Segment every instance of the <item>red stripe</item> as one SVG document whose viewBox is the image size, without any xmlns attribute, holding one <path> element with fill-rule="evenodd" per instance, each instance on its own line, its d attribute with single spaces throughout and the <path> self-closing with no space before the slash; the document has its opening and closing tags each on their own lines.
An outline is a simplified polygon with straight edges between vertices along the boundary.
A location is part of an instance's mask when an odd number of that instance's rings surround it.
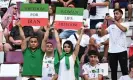
<svg viewBox="0 0 133 80">
<path fill-rule="evenodd" d="M 79 30 L 82 26 L 82 22 L 76 22 L 64 21 L 55 21 L 56 25 L 55 23 L 55 28 L 60 29 L 72 29 Z"/>
<path fill-rule="evenodd" d="M 21 21 L 21 25 L 24 26 L 46 26 L 48 23 L 48 18 L 21 18 L 20 21 Z"/>
</svg>

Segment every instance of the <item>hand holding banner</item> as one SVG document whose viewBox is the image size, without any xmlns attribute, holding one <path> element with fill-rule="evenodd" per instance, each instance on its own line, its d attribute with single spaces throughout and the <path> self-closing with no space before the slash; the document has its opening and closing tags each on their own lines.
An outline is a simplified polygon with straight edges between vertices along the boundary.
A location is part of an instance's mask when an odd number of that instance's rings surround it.
<svg viewBox="0 0 133 80">
<path fill-rule="evenodd" d="M 46 26 L 48 22 L 48 4 L 21 4 L 21 6 L 20 11 L 21 9 L 20 15 L 20 19 L 21 17 L 20 21 L 23 27 L 24 26 Z"/>
</svg>

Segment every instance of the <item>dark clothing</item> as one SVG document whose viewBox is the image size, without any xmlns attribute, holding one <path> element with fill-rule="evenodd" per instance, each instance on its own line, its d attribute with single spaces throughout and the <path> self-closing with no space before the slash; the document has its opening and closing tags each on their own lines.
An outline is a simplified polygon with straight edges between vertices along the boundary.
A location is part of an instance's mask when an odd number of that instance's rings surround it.
<svg viewBox="0 0 133 80">
<path fill-rule="evenodd" d="M 36 0 L 37 2 L 35 3 L 41 3 L 41 0 Z"/>
<path fill-rule="evenodd" d="M 127 51 L 122 51 L 124 52 L 114 53 L 109 53 L 109 63 L 111 70 L 111 74 L 112 80 L 117 80 L 117 73 L 118 61 L 119 61 L 122 73 L 122 75 L 128 75 L 128 69 L 127 64 L 128 66 L 127 62 L 128 64 L 127 60 L 128 62 L 127 57 Z"/>
<path fill-rule="evenodd" d="M 12 28 L 10 34 L 11 37 L 15 40 L 21 40 L 20 33 L 19 32 L 19 28 L 20 27 L 16 26 Z M 32 36 L 33 36 L 34 33 L 33 28 L 34 27 L 29 26 L 26 26 L 22 27 L 23 30 L 26 38 Z M 21 49 L 21 46 L 19 45 L 15 45 L 11 43 L 10 43 L 13 49 L 11 50 Z"/>
<path fill-rule="evenodd" d="M 82 8 L 86 9 L 87 7 L 88 0 L 74 0 L 74 1 L 76 5 L 76 7 Z"/>
<path fill-rule="evenodd" d="M 115 0 L 115 2 L 128 2 L 130 0 Z"/>
<path fill-rule="evenodd" d="M 90 29 L 96 29 L 96 27 L 95 27 L 97 23 L 102 22 L 105 20 L 103 19 L 90 19 Z"/>
<path fill-rule="evenodd" d="M 12 28 L 10 34 L 11 38 L 12 36 L 14 40 L 21 40 L 19 31 L 19 27 L 17 26 L 16 26 Z M 21 28 L 23 29 L 23 30 L 26 38 L 32 36 L 33 36 L 34 32 L 32 27 L 28 26 L 25 26 Z"/>
</svg>

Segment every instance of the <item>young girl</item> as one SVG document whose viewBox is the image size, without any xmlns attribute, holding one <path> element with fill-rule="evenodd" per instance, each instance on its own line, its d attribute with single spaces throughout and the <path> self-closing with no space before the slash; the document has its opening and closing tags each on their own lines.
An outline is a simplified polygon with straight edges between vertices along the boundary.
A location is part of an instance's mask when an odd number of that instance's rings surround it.
<svg viewBox="0 0 133 80">
<path fill-rule="evenodd" d="M 58 75 L 58 79 L 56 80 L 80 80 L 78 79 L 79 75 L 79 62 L 77 56 L 79 51 L 80 45 L 79 45 L 81 40 L 84 29 L 82 29 L 80 34 L 79 38 L 75 47 L 75 49 L 73 49 L 73 45 L 71 41 L 68 41 L 64 42 L 63 47 L 63 51 L 61 48 L 61 44 L 59 38 L 58 33 L 55 29 L 55 36 L 57 43 L 57 50 L 55 52 L 55 57 L 54 64 L 55 70 Z"/>
</svg>

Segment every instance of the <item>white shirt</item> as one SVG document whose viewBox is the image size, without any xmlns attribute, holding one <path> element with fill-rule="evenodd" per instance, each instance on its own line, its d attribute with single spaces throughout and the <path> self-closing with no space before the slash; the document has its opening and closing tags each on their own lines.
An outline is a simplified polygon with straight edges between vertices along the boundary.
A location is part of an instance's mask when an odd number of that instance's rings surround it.
<svg viewBox="0 0 133 80">
<path fill-rule="evenodd" d="M 54 74 L 55 74 L 54 65 L 54 57 L 48 57 L 47 58 L 46 53 L 43 58 L 43 62 L 42 71 L 42 80 L 51 80 Z"/>
<path fill-rule="evenodd" d="M 90 19 L 104 19 L 107 12 L 108 14 L 109 10 L 108 6 L 96 6 L 96 15 L 94 16 L 90 15 Z M 102 3 L 106 1 L 107 0 L 96 0 L 96 3 Z M 88 0 L 88 3 L 92 3 L 93 0 Z"/>
<path fill-rule="evenodd" d="M 50 16 L 50 26 L 52 24 L 54 20 L 54 16 Z"/>
<path fill-rule="evenodd" d="M 99 65 L 101 64 L 97 64 L 94 66 L 92 66 L 88 63 L 87 63 L 82 66 L 83 74 L 84 75 L 86 75 L 87 74 L 89 78 L 90 79 L 94 78 L 98 78 L 99 73 L 101 75 L 103 75 L 103 69 L 101 69 Z"/>
<path fill-rule="evenodd" d="M 84 34 L 83 33 L 82 38 L 80 44 L 83 48 L 84 47 L 88 46 L 90 38 L 88 35 Z M 74 35 L 72 35 L 66 40 L 70 40 L 73 44 L 74 46 L 75 48 L 75 46 L 77 42 L 77 41 Z M 76 33 L 75 33 L 77 37 L 78 39 L 79 37 L 80 36 Z"/>
<path fill-rule="evenodd" d="M 124 75 L 126 76 L 122 76 L 118 79 L 121 80 L 133 80 L 133 77 L 132 79 L 128 76 L 130 75 Z"/>
<path fill-rule="evenodd" d="M 75 80 L 74 67 L 74 62 L 75 64 L 72 54 L 69 58 L 70 67 L 69 71 L 66 67 L 65 61 L 65 57 L 63 57 L 63 58 L 60 62 L 59 70 L 58 79 L 56 80 Z"/>
<path fill-rule="evenodd" d="M 111 24 L 107 29 L 107 30 L 109 34 L 109 53 L 117 53 L 122 52 L 127 50 L 126 37 L 126 32 L 124 32 L 118 28 L 115 24 Z M 122 23 L 120 24 L 127 28 L 128 31 L 129 27 L 128 25 L 130 24 L 126 23 Z"/>
<path fill-rule="evenodd" d="M 93 34 L 91 37 L 95 39 L 95 43 L 98 44 L 99 44 L 106 41 L 108 38 L 109 40 L 109 34 L 105 35 L 102 37 L 98 36 L 98 34 Z M 97 50 L 100 52 L 104 52 L 104 45 L 100 46 L 101 47 Z"/>
</svg>

